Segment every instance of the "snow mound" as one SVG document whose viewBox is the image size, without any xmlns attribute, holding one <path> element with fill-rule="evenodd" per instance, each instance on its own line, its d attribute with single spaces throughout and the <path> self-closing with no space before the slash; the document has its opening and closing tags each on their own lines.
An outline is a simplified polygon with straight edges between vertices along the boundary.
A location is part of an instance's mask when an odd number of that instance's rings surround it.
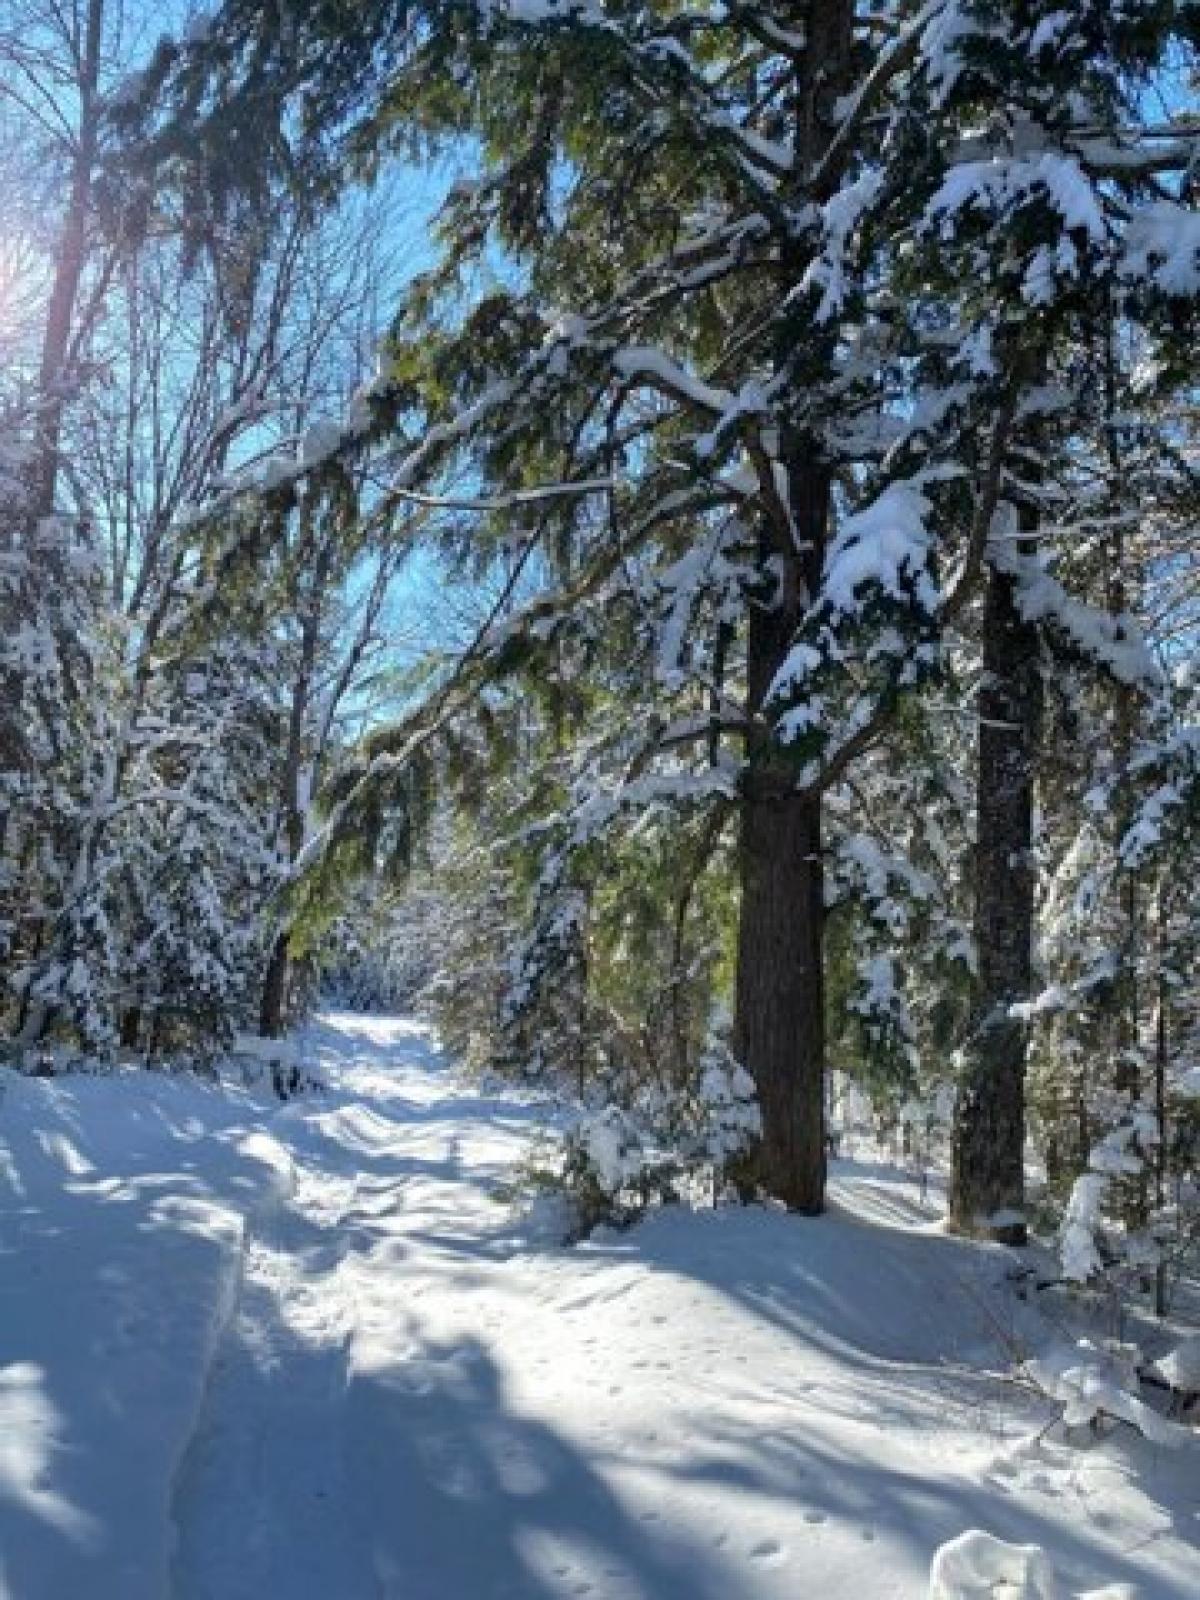
<svg viewBox="0 0 1200 1600">
<path fill-rule="evenodd" d="M 929 1600 L 1024 1600 L 1062 1600 L 1044 1552 L 1039 1546 L 1009 1544 L 983 1531 L 971 1530 L 940 1546 L 934 1556 L 930 1572 Z"/>
<path fill-rule="evenodd" d="M 1181 1341 L 1179 1345 L 1156 1363 L 1156 1368 L 1173 1390 L 1188 1395 L 1200 1392 L 1200 1335 L 1193 1335 Z"/>
<path fill-rule="evenodd" d="M 1057 1582 L 1045 1552 L 1037 1545 L 1007 1543 L 983 1531 L 971 1530 L 939 1547 L 933 1559 L 930 1575 L 929 1600 L 1068 1600 L 1067 1592 Z M 1074 1600 L 1136 1600 L 1136 1592 L 1124 1583 L 1074 1593 Z"/>
<path fill-rule="evenodd" d="M 1063 1406 L 1063 1423 L 1068 1429 L 1088 1426 L 1105 1416 L 1128 1423 L 1153 1443 L 1177 1448 L 1188 1436 L 1187 1431 L 1162 1416 L 1137 1396 L 1137 1355 L 1127 1347 L 1106 1348 L 1083 1338 L 1073 1347 L 1062 1347 L 1026 1364 L 1026 1370 L 1047 1396 Z"/>
<path fill-rule="evenodd" d="M 260 1205 L 263 1210 L 270 1210 L 282 1205 L 293 1195 L 296 1185 L 296 1167 L 291 1153 L 272 1135 L 260 1130 L 256 1130 L 237 1140 L 236 1147 L 239 1154 L 260 1165 L 264 1178 L 264 1188 Z"/>
</svg>

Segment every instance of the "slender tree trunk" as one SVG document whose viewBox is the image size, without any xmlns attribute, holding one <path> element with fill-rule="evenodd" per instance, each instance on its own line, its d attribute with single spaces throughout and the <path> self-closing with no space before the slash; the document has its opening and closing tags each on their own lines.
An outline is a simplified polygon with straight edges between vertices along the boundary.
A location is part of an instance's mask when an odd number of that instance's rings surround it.
<svg viewBox="0 0 1200 1600">
<path fill-rule="evenodd" d="M 88 0 L 74 62 L 75 84 L 79 97 L 79 121 L 72 149 L 69 196 L 58 242 L 41 347 L 37 393 L 36 448 L 31 467 L 29 494 L 21 520 L 38 583 L 53 582 L 37 569 L 38 546 L 30 537 L 55 508 L 64 407 L 66 370 L 76 328 L 78 296 L 88 252 L 88 226 L 91 215 L 100 121 L 99 78 L 106 0 Z M 0 711 L 0 767 L 19 770 L 25 761 L 21 724 L 31 713 L 18 676 L 5 674 L 0 686 L 4 703 Z M 42 1038 L 52 1019 L 51 1010 L 24 993 L 16 1022 L 19 1037 L 29 1042 Z M 49 940 L 45 928 L 37 928 L 33 936 L 34 950 L 40 952 Z M 22 537 L 15 525 L 7 540 L 15 545 Z M 8 616 L 0 616 L 0 623 L 8 625 Z"/>
<path fill-rule="evenodd" d="M 1152 1155 L 1154 1174 L 1154 1205 L 1160 1216 L 1165 1205 L 1168 1159 L 1167 1079 L 1170 1053 L 1168 1011 L 1169 991 L 1167 975 L 1167 899 L 1163 884 L 1160 880 L 1157 898 L 1156 1002 L 1154 1068 L 1155 1106 L 1158 1140 Z M 1167 1273 L 1165 1261 L 1160 1260 L 1156 1268 L 1154 1300 L 1156 1316 L 1163 1317 L 1167 1311 Z"/>
<path fill-rule="evenodd" d="M 63 381 L 74 328 L 76 304 L 87 254 L 87 237 L 98 143 L 100 108 L 98 93 L 105 0 L 88 0 L 78 70 L 80 116 L 68 204 L 59 241 L 40 361 L 40 407 L 37 475 L 33 503 L 35 519 L 50 514 L 54 508 L 64 404 Z"/>
<path fill-rule="evenodd" d="M 263 981 L 260 1005 L 259 1031 L 264 1038 L 279 1038 L 284 1031 L 286 1020 L 286 1003 L 290 961 L 287 931 L 279 933 L 272 948 Z"/>
<path fill-rule="evenodd" d="M 1013 576 L 992 568 L 984 604 L 983 679 L 979 695 L 978 785 L 974 931 L 978 966 L 972 1024 L 955 1114 L 950 1197 L 950 1222 L 956 1229 L 1019 1245 L 1025 1241 L 1024 1196 L 1025 1088 L 1028 1025 L 1010 1016 L 1010 1007 L 1030 994 L 1034 916 L 1033 823 L 1034 782 L 1043 693 L 1037 629 L 1019 616 Z"/>
<path fill-rule="evenodd" d="M 304 845 L 305 819 L 301 796 L 301 778 L 311 706 L 312 689 L 319 647 L 323 606 L 334 560 L 334 545 L 327 539 L 311 558 L 311 568 L 302 574 L 308 589 L 297 587 L 292 600 L 302 619 L 299 659 L 296 678 L 291 685 L 287 735 L 280 789 L 280 825 L 290 867 L 296 862 Z M 260 1033 L 266 1037 L 280 1037 L 286 1024 L 291 955 L 289 946 L 290 926 L 285 918 L 275 937 L 263 980 L 260 1002 Z M 302 539 L 307 541 L 311 530 L 306 520 L 302 528 Z"/>
</svg>

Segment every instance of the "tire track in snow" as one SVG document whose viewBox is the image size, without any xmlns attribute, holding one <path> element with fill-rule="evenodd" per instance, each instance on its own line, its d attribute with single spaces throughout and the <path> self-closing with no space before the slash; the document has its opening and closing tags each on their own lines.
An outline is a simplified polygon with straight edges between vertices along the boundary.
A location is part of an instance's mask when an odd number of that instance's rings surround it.
<svg viewBox="0 0 1200 1600">
<path fill-rule="evenodd" d="M 370 1593 L 360 1558 L 345 1527 L 339 1453 L 339 1422 L 346 1385 L 346 1355 L 353 1319 L 341 1269 L 349 1244 L 338 1233 L 357 1186 L 331 1184 L 307 1171 L 292 1152 L 276 1142 L 292 1173 L 291 1190 L 247 1224 L 238 1292 L 211 1367 L 203 1403 L 176 1477 L 171 1512 L 176 1531 L 171 1593 L 175 1600 L 231 1600 L 319 1593 L 345 1600 Z M 289 1119 L 281 1112 L 272 1125 L 285 1138 Z"/>
</svg>

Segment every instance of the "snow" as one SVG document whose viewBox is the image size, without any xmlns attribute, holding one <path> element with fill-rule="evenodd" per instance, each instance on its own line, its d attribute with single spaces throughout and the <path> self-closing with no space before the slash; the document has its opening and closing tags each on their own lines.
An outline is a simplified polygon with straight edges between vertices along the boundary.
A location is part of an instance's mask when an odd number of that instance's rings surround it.
<svg viewBox="0 0 1200 1600">
<path fill-rule="evenodd" d="M 604 1192 L 614 1194 L 638 1176 L 642 1168 L 641 1146 L 636 1132 L 618 1107 L 609 1106 L 585 1120 L 579 1130 L 581 1145 L 595 1172 Z"/>
<path fill-rule="evenodd" d="M 724 414 L 732 413 L 737 407 L 737 398 L 729 391 L 713 387 L 685 369 L 665 353 L 652 347 L 628 346 L 617 351 L 613 358 L 613 367 L 619 376 L 631 382 L 644 381 L 659 385 L 703 410 Z"/>
<path fill-rule="evenodd" d="M 271 1064 L 296 1064 L 298 1057 L 297 1047 L 294 1040 L 269 1037 L 243 1033 L 236 1036 L 231 1047 L 234 1055 Z"/>
<path fill-rule="evenodd" d="M 1121 267 L 1123 275 L 1135 281 L 1145 279 L 1169 296 L 1194 297 L 1200 287 L 1200 216 L 1188 208 L 1164 199 L 1143 207 L 1135 216 L 1128 230 Z"/>
<path fill-rule="evenodd" d="M 1185 1395 L 1200 1393 L 1200 1335 L 1191 1335 L 1182 1340 L 1174 1349 L 1156 1363 L 1157 1369 L 1171 1388 Z"/>
<path fill-rule="evenodd" d="M 170 1487 L 203 1398 L 205 1376 L 234 1301 L 247 1220 L 280 1198 L 287 1157 L 267 1132 L 247 1130 L 247 1103 L 191 1083 L 129 1077 L 39 1080 L 0 1075 L 0 1595 L 6 1600 L 40 1600 L 75 1594 L 134 1598 L 164 1592 L 171 1548 Z"/>
<path fill-rule="evenodd" d="M 1004 159 L 993 157 L 987 161 L 965 162 L 952 169 L 927 207 L 930 218 L 949 218 L 972 206 L 992 206 L 998 213 L 1034 192 L 1042 192 L 1058 215 L 1063 230 L 1084 233 L 1093 244 L 1102 245 L 1107 237 L 1106 223 L 1093 186 L 1078 161 L 1069 156 L 1049 151 L 1037 154 L 1034 159 Z"/>
<path fill-rule="evenodd" d="M 882 172 L 871 169 L 839 190 L 820 210 L 824 237 L 821 251 L 806 270 L 802 284 L 803 289 L 815 289 L 821 291 L 814 317 L 819 322 L 827 321 L 842 312 L 847 294 L 846 261 L 849 241 L 861 221 L 878 199 L 884 184 Z"/>
<path fill-rule="evenodd" d="M 1057 1600 L 1052 1576 L 1043 1551 L 1035 1545 L 1010 1545 L 978 1530 L 971 1530 L 941 1547 L 935 1557 L 930 1576 L 930 1600 L 990 1600 L 1000 1584 L 1006 1585 L 1006 1592 L 1035 1600 Z"/>
<path fill-rule="evenodd" d="M 637 1227 L 568 1249 L 546 1242 L 547 1209 L 523 1218 L 501 1196 L 545 1113 L 534 1096 L 486 1092 L 456 1078 L 423 1028 L 404 1020 L 331 1015 L 299 1040 L 299 1060 L 330 1087 L 285 1104 L 232 1087 L 137 1073 L 41 1080 L 0 1073 L 0 1595 L 3 1599 L 176 1600 L 560 1600 L 795 1600 L 921 1600 L 933 1570 L 945 1596 L 986 1592 L 965 1586 L 1002 1544 L 1038 1547 L 1062 1597 L 1116 1584 L 1143 1600 L 1182 1600 L 1196 1591 L 1195 1437 L 1168 1452 L 1126 1429 L 1104 1432 L 1079 1450 L 1045 1427 L 1055 1410 L 1008 1372 L 1010 1346 L 1050 1351 L 1054 1338 L 1041 1309 L 1014 1296 L 1003 1249 L 946 1238 L 912 1178 L 875 1160 L 835 1162 L 830 1215 L 807 1221 L 770 1208 L 659 1211 Z"/>
<path fill-rule="evenodd" d="M 1063 1424 L 1070 1429 L 1087 1427 L 1103 1416 L 1124 1421 L 1155 1443 L 1170 1448 L 1181 1445 L 1188 1434 L 1149 1406 L 1135 1394 L 1136 1367 L 1128 1357 L 1123 1359 L 1087 1340 L 1080 1340 L 1075 1348 L 1063 1348 L 1028 1364 L 1029 1373 L 1048 1396 L 1063 1405 Z"/>
<path fill-rule="evenodd" d="M 831 547 L 824 584 L 825 596 L 831 606 L 848 615 L 859 610 L 861 588 L 877 585 L 891 596 L 901 597 L 907 584 L 922 588 L 927 605 L 932 607 L 933 595 L 928 576 L 930 537 L 926 526 L 930 508 L 927 497 L 911 483 L 904 482 L 888 485 L 875 501 L 846 518 Z"/>
</svg>

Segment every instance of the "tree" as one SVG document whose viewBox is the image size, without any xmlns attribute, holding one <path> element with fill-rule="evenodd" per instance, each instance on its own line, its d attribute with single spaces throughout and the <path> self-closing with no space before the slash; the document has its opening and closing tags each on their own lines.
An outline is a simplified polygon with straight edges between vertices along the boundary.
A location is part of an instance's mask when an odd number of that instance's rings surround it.
<svg viewBox="0 0 1200 1600">
<path fill-rule="evenodd" d="M 1140 682 L 1145 654 L 1123 619 L 1088 601 L 1054 545 L 1064 495 L 1076 495 L 1106 424 L 1088 395 L 1088 330 L 1099 312 L 1145 328 L 1152 343 L 1187 321 L 1195 274 L 1193 215 L 1172 183 L 1194 149 L 1190 129 L 1147 123 L 1145 87 L 1193 38 L 1188 14 L 1109 15 L 1109 6 L 972 3 L 862 11 L 847 0 L 729 8 L 455 5 L 384 8 L 353 38 L 337 5 L 288 20 L 231 0 L 196 45 L 164 51 L 132 116 L 155 160 L 197 157 L 185 186 L 230 205 L 228 151 L 272 109 L 292 168 L 328 185 L 404 146 L 458 148 L 468 131 L 481 159 L 443 208 L 443 259 L 404 301 L 382 377 L 307 479 L 354 459 L 373 483 L 360 514 L 374 538 L 421 505 L 429 540 L 502 578 L 495 608 L 397 725 L 374 732 L 340 782 L 325 840 L 330 859 L 350 860 L 388 812 L 411 817 L 412 776 L 489 697 L 556 675 L 566 703 L 541 819 L 533 931 L 515 986 L 525 998 L 553 971 L 586 988 L 595 904 L 587 878 L 605 849 L 644 818 L 737 817 L 740 894 L 735 1039 L 763 1103 L 762 1186 L 801 1211 L 821 1209 L 824 1173 L 827 864 L 861 764 L 903 740 L 906 717 L 961 650 L 983 649 L 977 925 L 982 940 L 967 1052 L 973 1085 L 962 1094 L 955 1218 L 970 1229 L 1020 1205 L 1024 1036 L 1011 1014 L 1029 985 L 1033 880 L 1006 859 L 1031 849 L 1031 761 L 1043 650 L 1050 645 Z M 463 295 L 471 274 L 491 271 L 489 292 Z M 994 727 L 1001 705 L 1021 730 Z"/>
<path fill-rule="evenodd" d="M 868 121 L 863 113 L 911 64 L 923 24 L 901 30 L 881 67 L 854 37 L 854 6 L 829 0 L 782 22 L 777 8 L 749 7 L 735 18 L 676 18 L 670 7 L 611 23 L 583 11 L 530 20 L 458 6 L 402 35 L 400 58 L 354 136 L 358 149 L 376 146 L 403 113 L 428 134 L 456 134 L 467 103 L 452 74 L 465 69 L 492 167 L 447 207 L 448 263 L 414 304 L 435 306 L 439 289 L 490 235 L 522 263 L 529 287 L 491 296 L 440 340 L 431 328 L 398 345 L 382 407 L 415 438 L 390 487 L 400 505 L 418 482 L 468 466 L 485 486 L 495 534 L 517 506 L 539 550 L 554 548 L 529 656 L 579 640 L 583 608 L 595 598 L 633 614 L 649 591 L 661 639 L 681 612 L 687 630 L 683 672 L 659 702 L 637 763 L 642 795 L 691 777 L 698 797 L 739 793 L 741 889 L 736 1038 L 763 1101 L 762 1177 L 766 1188 L 799 1209 L 820 1210 L 824 1180 L 823 791 L 833 785 L 902 686 L 914 686 L 936 652 L 919 642 L 937 597 L 926 573 L 928 499 L 912 480 L 879 473 L 882 435 L 902 436 L 899 384 L 884 394 L 862 350 L 877 336 L 884 366 L 898 357 L 872 294 L 903 212 L 920 198 L 909 169 L 902 187 L 889 113 Z M 855 634 L 868 665 L 862 695 L 815 681 Z M 196 59 L 235 61 L 251 20 L 235 6 Z M 744 745 L 743 763 L 679 768 L 682 718 L 700 747 Z M 312 21 L 299 46 L 312 105 L 339 93 L 340 77 L 311 70 Z M 467 682 L 494 678 L 506 653 L 485 636 L 471 659 Z M 513 94 L 529 111 L 516 141 L 499 133 L 502 97 L 509 128 Z M 834 534 L 835 480 L 859 509 Z M 606 243 L 614 205 L 623 248 L 619 266 Z M 408 726 L 379 757 L 402 760 Z M 894 556 L 880 567 L 869 553 L 886 540 Z M 689 548 L 709 551 L 707 566 L 684 561 Z M 591 498 L 601 483 L 609 503 L 598 517 Z M 630 787 L 613 816 L 637 803 Z"/>
<path fill-rule="evenodd" d="M 397 555 L 329 534 L 315 652 L 298 667 L 288 630 L 309 627 L 312 586 L 276 547 L 264 558 L 262 532 L 301 522 L 296 504 L 267 516 L 240 504 L 206 519 L 195 506 L 273 453 L 276 462 L 311 450 L 321 422 L 345 409 L 375 344 L 374 299 L 390 281 L 378 255 L 383 202 L 316 213 L 276 182 L 237 229 L 185 234 L 166 183 L 155 193 L 126 182 L 113 163 L 113 118 L 130 85 L 120 75 L 135 57 L 122 14 L 99 3 L 70 10 L 29 0 L 0 39 L 0 132 L 14 143 L 14 180 L 62 211 L 52 230 L 30 229 L 30 329 L 4 328 L 24 366 L 5 399 L 12 493 L 6 499 L 4 688 L 0 902 L 9 1026 L 26 1044 L 54 1038 L 96 1049 L 215 1041 L 256 1010 L 273 903 L 290 861 L 271 834 L 292 834 L 312 748 L 328 757 L 378 647 L 382 611 Z M 361 626 L 342 625 L 364 586 L 371 596 Z"/>
</svg>

